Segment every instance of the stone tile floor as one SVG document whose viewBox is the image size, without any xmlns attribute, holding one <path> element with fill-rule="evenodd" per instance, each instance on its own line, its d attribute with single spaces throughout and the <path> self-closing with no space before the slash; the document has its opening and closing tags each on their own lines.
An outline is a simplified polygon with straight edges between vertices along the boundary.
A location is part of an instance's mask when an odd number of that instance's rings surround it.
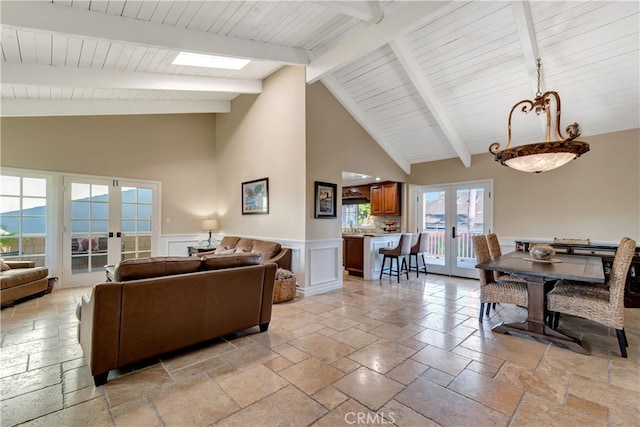
<svg viewBox="0 0 640 427">
<path fill-rule="evenodd" d="M 239 334 L 165 356 L 136 368 L 111 372 L 108 384 L 95 388 L 76 339 L 77 323 L 74 310 L 81 296 L 91 288 L 57 288 L 50 294 L 0 311 L 2 337 L 0 359 L 1 425 L 86 426 L 206 425 L 287 426 L 395 425 L 400 426 L 640 426 L 640 309 L 627 309 L 625 314 L 629 359 L 620 358 L 615 332 L 594 323 L 564 316 L 560 328 L 583 339 L 593 354 L 586 356 L 520 336 L 496 335 L 490 329 L 500 321 L 524 319 L 525 310 L 502 304 L 481 326 L 478 322 L 478 281 L 431 275 L 400 282 L 386 280 L 369 282 L 346 276 L 343 290 L 275 305 L 270 330 L 261 334 L 256 327 Z"/>
</svg>

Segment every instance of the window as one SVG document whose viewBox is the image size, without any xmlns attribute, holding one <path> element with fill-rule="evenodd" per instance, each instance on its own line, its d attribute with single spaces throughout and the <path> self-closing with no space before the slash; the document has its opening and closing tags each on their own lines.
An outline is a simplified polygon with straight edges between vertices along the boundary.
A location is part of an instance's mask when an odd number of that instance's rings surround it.
<svg viewBox="0 0 640 427">
<path fill-rule="evenodd" d="M 29 260 L 35 261 L 37 266 L 44 266 L 47 234 L 47 216 L 48 212 L 47 197 L 47 179 L 40 177 L 32 177 L 16 175 L 1 175 L 0 180 L 0 256 L 6 259 Z"/>
<path fill-rule="evenodd" d="M 370 214 L 371 210 L 370 203 L 363 204 L 348 204 L 342 206 L 342 228 L 350 228 L 373 227 L 373 219 Z"/>
</svg>

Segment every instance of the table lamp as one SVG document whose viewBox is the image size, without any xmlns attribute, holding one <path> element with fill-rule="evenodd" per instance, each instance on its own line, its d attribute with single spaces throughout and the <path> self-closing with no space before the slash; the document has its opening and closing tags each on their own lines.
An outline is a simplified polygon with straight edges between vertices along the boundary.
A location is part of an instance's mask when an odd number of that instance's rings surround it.
<svg viewBox="0 0 640 427">
<path fill-rule="evenodd" d="M 207 247 L 211 247 L 212 245 L 212 231 L 218 228 L 217 219 L 209 219 L 211 218 L 204 220 L 202 226 L 203 230 L 208 230 L 209 234 Z"/>
</svg>

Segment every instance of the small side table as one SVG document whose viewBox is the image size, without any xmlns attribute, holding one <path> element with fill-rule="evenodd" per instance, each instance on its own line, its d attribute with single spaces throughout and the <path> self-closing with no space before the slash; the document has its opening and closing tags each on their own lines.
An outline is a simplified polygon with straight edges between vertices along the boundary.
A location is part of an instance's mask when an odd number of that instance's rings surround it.
<svg viewBox="0 0 640 427">
<path fill-rule="evenodd" d="M 187 247 L 188 251 L 188 255 L 191 256 L 197 255 L 198 253 L 207 252 L 215 250 L 215 246 L 189 246 Z"/>
</svg>

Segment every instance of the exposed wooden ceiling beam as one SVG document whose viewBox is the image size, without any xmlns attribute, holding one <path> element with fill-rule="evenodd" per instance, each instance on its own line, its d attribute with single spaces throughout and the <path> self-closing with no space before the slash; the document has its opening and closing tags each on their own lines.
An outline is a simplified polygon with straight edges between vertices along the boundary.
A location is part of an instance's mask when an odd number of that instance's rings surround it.
<svg viewBox="0 0 640 427">
<path fill-rule="evenodd" d="M 515 1 L 511 3 L 515 23 L 518 33 L 526 67 L 530 85 L 532 89 L 532 93 L 536 94 L 538 89 L 537 78 L 537 60 L 540 56 L 538 51 L 535 33 L 531 16 L 530 7 L 528 1 Z M 546 117 L 540 114 L 539 120 L 544 135 L 546 132 Z M 541 86 L 544 86 L 542 82 L 543 80 L 541 76 Z"/>
<path fill-rule="evenodd" d="M 10 63 L 4 63 L 2 67 L 2 83 L 62 87 L 127 89 L 163 90 L 186 91 L 239 93 L 256 94 L 262 92 L 262 80 L 249 80 L 180 75 L 94 69 L 57 67 L 42 65 L 33 65 Z"/>
<path fill-rule="evenodd" d="M 71 99 L 53 100 L 29 99 L 2 99 L 1 117 L 55 116 L 115 115 L 154 114 L 210 113 L 229 113 L 231 101 L 205 101 L 195 100 L 191 101 L 179 100 L 162 101 L 154 100 L 75 100 Z"/>
<path fill-rule="evenodd" d="M 409 46 L 405 40 L 395 40 L 390 43 L 390 46 L 411 80 L 417 91 L 429 109 L 451 145 L 466 168 L 471 166 L 471 154 L 459 135 L 453 123 L 442 106 L 435 92 L 428 81 L 416 60 Z"/>
<path fill-rule="evenodd" d="M 536 62 L 539 56 L 533 23 L 531 17 L 530 8 L 527 1 L 515 1 L 511 3 L 516 28 L 518 33 L 526 67 L 530 83 L 533 93 L 537 92 L 537 73 Z"/>
<path fill-rule="evenodd" d="M 204 54 L 246 58 L 256 60 L 273 61 L 287 64 L 304 65 L 309 62 L 307 53 L 303 50 L 259 42 L 218 35 L 201 31 L 194 31 L 182 28 L 90 11 L 60 5 L 48 2 L 24 1 L 2 1 L 2 12 L 0 19 L 3 25 L 26 28 L 34 30 L 65 34 L 72 34 L 77 36 L 179 51 L 185 51 Z"/>
<path fill-rule="evenodd" d="M 379 23 L 360 29 L 347 39 L 342 41 L 334 48 L 312 60 L 307 67 L 307 83 L 312 83 L 322 78 L 326 75 L 348 63 L 356 60 L 396 38 L 406 35 L 428 20 L 433 13 L 449 2 L 416 1 L 418 2 L 410 2 L 392 14 L 383 18 Z"/>
</svg>

